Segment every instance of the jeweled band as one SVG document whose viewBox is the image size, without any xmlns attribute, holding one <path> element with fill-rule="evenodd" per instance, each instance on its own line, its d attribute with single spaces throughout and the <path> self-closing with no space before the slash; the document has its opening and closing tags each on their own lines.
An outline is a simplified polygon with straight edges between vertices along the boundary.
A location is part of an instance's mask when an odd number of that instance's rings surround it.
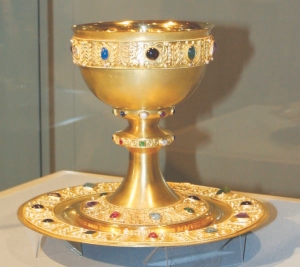
<svg viewBox="0 0 300 267">
<path fill-rule="evenodd" d="M 174 135 L 170 134 L 163 137 L 153 138 L 128 138 L 120 136 L 119 136 L 118 133 L 114 134 L 112 138 L 115 143 L 122 146 L 126 147 L 137 148 L 146 148 L 161 147 L 166 146 L 171 144 L 175 139 Z"/>
<path fill-rule="evenodd" d="M 154 68 L 183 68 L 203 65 L 209 63 L 213 58 L 215 43 L 213 38 L 210 34 L 209 36 L 196 39 L 179 40 L 171 41 L 137 41 L 133 42 L 125 41 L 120 41 L 94 40 L 75 37 L 71 38 L 71 48 L 73 56 L 73 62 L 80 66 L 98 68 L 115 68 L 120 69 L 127 68 L 137 69 Z"/>
</svg>

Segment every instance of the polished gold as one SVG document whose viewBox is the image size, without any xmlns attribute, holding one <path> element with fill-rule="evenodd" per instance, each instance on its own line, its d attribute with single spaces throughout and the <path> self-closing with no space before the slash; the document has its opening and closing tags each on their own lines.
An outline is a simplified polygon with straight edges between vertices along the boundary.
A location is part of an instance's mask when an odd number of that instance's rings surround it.
<svg viewBox="0 0 300 267">
<path fill-rule="evenodd" d="M 107 202 L 108 195 L 112 194 L 119 186 L 119 183 L 99 183 L 90 187 L 80 186 L 66 188 L 38 196 L 23 204 L 18 211 L 19 218 L 23 224 L 32 229 L 48 236 L 71 241 L 110 246 L 181 246 L 205 243 L 235 237 L 251 230 L 263 224 L 268 215 L 263 205 L 253 198 L 236 192 L 218 195 L 219 189 L 183 183 L 169 183 L 170 188 L 181 196 L 181 201 L 177 204 L 161 208 L 136 210 L 120 206 L 115 206 Z M 161 220 L 156 222 L 150 219 L 149 214 L 154 212 L 161 213 Z M 249 214 L 248 218 L 242 219 L 236 218 L 236 214 L 245 213 Z M 87 209 L 86 202 L 95 201 L 100 203 Z M 110 218 L 110 214 L 115 211 L 120 212 L 120 218 Z M 183 207 L 192 207 L 196 212 L 191 214 L 185 211 Z M 198 196 L 200 200 L 193 200 L 187 196 Z M 249 201 L 252 205 L 240 205 L 245 201 Z M 43 208 L 36 209 L 33 205 L 42 205 Z M 151 235 L 154 232 L 158 235 L 155 239 Z M 49 222 L 50 218 L 54 222 Z"/>
</svg>

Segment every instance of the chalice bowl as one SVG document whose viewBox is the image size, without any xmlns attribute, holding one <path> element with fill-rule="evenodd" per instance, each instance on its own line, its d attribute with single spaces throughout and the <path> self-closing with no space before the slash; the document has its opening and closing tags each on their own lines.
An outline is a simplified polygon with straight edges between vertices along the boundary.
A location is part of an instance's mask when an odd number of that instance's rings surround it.
<svg viewBox="0 0 300 267">
<path fill-rule="evenodd" d="M 262 222 L 266 214 L 262 204 L 252 198 L 230 191 L 227 187 L 221 189 L 183 183 L 166 182 L 159 167 L 158 151 L 176 140 L 173 132 L 161 128 L 159 124 L 161 119 L 174 115 L 176 105 L 191 95 L 198 86 L 204 74 L 206 66 L 213 58 L 215 43 L 211 33 L 213 25 L 201 22 L 165 20 L 161 21 L 140 21 L 100 22 L 73 26 L 74 35 L 71 40 L 71 46 L 73 61 L 79 68 L 86 84 L 96 97 L 113 108 L 113 114 L 128 121 L 127 128 L 112 135 L 113 142 L 129 150 L 129 163 L 127 173 L 122 182 L 90 183 L 60 190 L 39 196 L 22 205 L 19 210 L 19 218 L 29 228 L 50 236 L 71 241 L 116 246 L 178 246 L 205 243 L 239 235 L 255 227 Z"/>
</svg>

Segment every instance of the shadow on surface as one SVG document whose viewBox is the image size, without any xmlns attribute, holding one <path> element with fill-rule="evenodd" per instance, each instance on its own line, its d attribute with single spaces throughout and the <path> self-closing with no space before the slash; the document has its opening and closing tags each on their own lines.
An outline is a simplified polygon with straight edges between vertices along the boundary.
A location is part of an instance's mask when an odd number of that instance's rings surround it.
<svg viewBox="0 0 300 267">
<path fill-rule="evenodd" d="M 233 93 L 242 73 L 244 68 L 252 57 L 253 49 L 249 39 L 249 30 L 245 28 L 227 27 L 217 27 L 213 29 L 213 35 L 218 45 L 218 49 L 214 57 L 214 61 L 208 65 L 203 80 L 191 97 L 177 106 L 177 111 L 175 116 L 167 118 L 166 123 L 166 128 L 174 132 L 176 136 L 176 141 L 166 149 L 166 164 L 164 173 L 167 181 L 184 181 L 199 184 L 201 181 L 201 175 L 197 170 L 197 163 L 195 157 L 196 151 L 206 146 L 212 142 L 210 134 L 203 129 L 197 129 L 197 121 L 211 117 L 215 105 L 224 101 Z"/>
</svg>

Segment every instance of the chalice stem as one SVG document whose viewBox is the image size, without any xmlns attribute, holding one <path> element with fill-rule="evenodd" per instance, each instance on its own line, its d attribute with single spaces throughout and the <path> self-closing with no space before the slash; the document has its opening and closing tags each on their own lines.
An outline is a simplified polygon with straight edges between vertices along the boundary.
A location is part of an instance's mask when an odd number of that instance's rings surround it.
<svg viewBox="0 0 300 267">
<path fill-rule="evenodd" d="M 160 170 L 159 166 L 158 153 L 156 152 L 150 152 L 145 151 L 141 153 L 140 151 L 129 151 L 129 165 L 127 174 L 123 182 L 115 193 L 107 199 L 109 202 L 116 205 L 132 208 L 151 208 L 165 206 L 173 204 L 180 200 L 179 198 L 167 184 Z"/>
<path fill-rule="evenodd" d="M 160 129 L 159 122 L 161 114 L 168 115 L 175 109 L 171 107 L 165 110 L 131 111 L 123 111 L 115 110 L 115 114 L 123 117 L 127 119 L 129 123 L 128 127 L 124 130 L 116 133 L 113 137 L 115 143 L 126 147 L 129 152 L 129 164 L 127 174 L 125 178 L 116 192 L 107 198 L 108 202 L 115 205 L 131 208 L 143 209 L 159 207 L 171 205 L 179 201 L 180 197 L 168 186 L 163 176 L 159 166 L 158 151 L 164 146 L 169 144 L 175 139 L 171 132 Z"/>
</svg>

